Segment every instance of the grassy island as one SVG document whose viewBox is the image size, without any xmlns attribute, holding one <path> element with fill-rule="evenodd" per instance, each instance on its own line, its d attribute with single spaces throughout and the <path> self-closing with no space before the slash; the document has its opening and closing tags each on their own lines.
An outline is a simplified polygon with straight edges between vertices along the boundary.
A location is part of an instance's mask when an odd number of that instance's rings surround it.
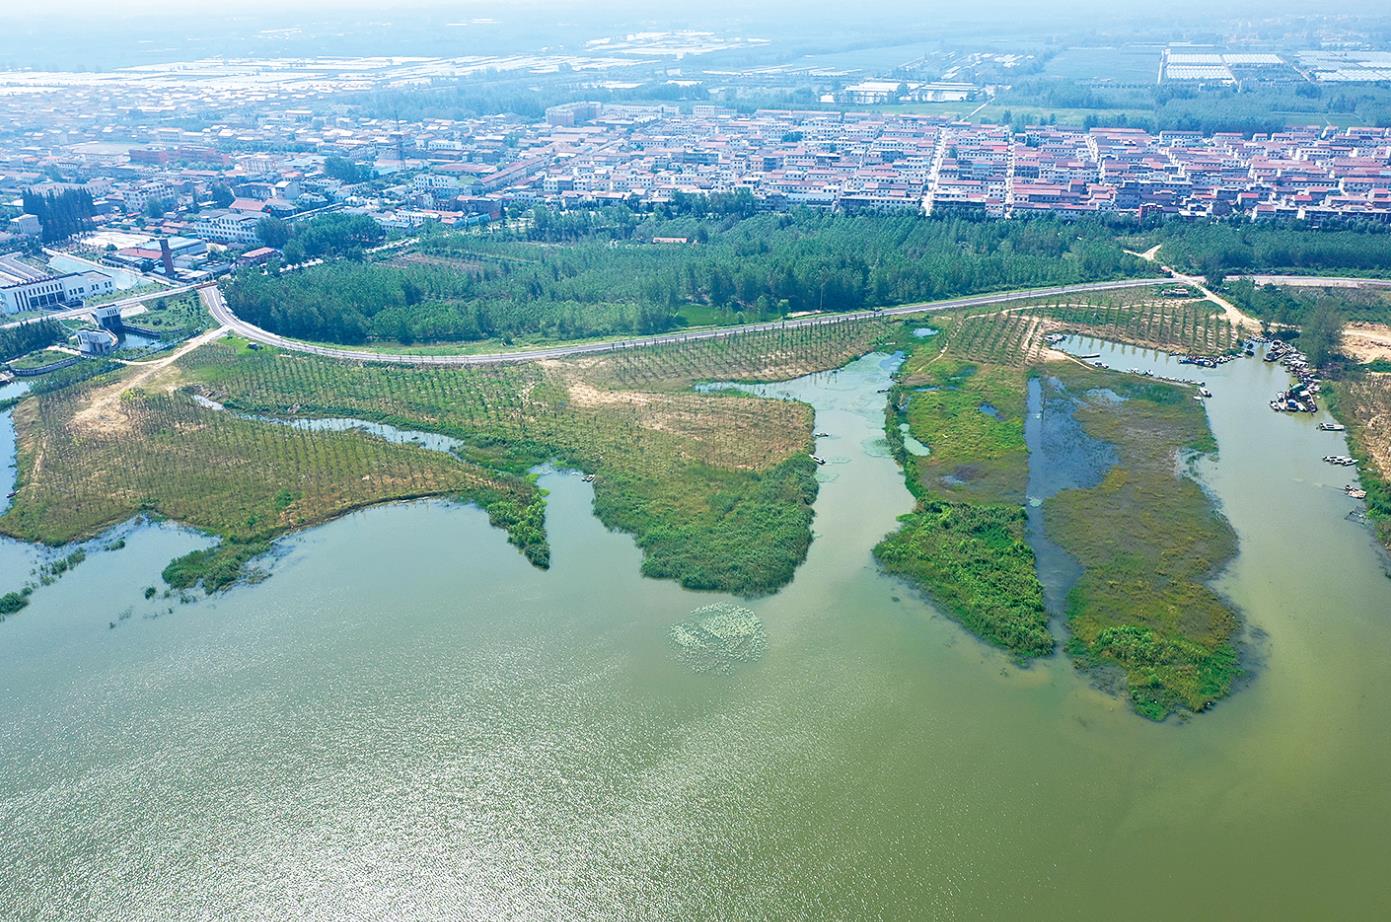
<svg viewBox="0 0 1391 922">
<path fill-rule="evenodd" d="M 1068 650 L 1084 666 L 1116 667 L 1123 671 L 1137 712 L 1157 720 L 1177 710 L 1200 711 L 1228 693 L 1239 671 L 1233 639 L 1240 623 L 1233 609 L 1208 586 L 1236 553 L 1236 536 L 1199 485 L 1179 470 L 1189 457 L 1215 448 L 1203 411 L 1187 388 L 1062 364 L 1050 372 L 1079 404 L 1074 415 L 1088 433 L 1114 446 L 1120 461 L 1094 488 L 1065 490 L 1044 503 L 1048 534 L 1081 564 L 1083 571 L 1067 600 Z"/>
<path fill-rule="evenodd" d="M 1054 649 L 1033 552 L 1027 540 L 1023 503 L 1028 481 L 1028 460 L 1024 429 L 1027 372 L 1018 368 L 969 363 L 926 346 L 915 351 L 901 371 L 890 414 L 888 432 L 919 506 L 900 520 L 900 529 L 881 543 L 874 552 L 886 571 L 903 577 L 926 592 L 948 613 L 979 637 L 1021 658 L 1049 655 Z M 930 449 L 930 455 L 910 452 L 905 435 Z"/>
<path fill-rule="evenodd" d="M 1204 414 L 1189 388 L 1093 368 L 1047 349 L 1045 334 L 1062 329 L 1152 346 L 1213 354 L 1230 348 L 1238 334 L 1216 306 L 1193 297 L 1168 298 L 1143 290 L 1065 301 L 1044 299 L 1018 307 L 982 309 L 933 319 L 939 335 L 913 342 L 892 394 L 886 430 L 918 505 L 874 551 L 882 567 L 929 595 L 939 608 L 983 640 L 1023 660 L 1049 655 L 1056 647 L 1028 530 L 1029 449 L 1024 434 L 1029 380 L 1065 392 L 1078 402 L 1073 416 L 1088 435 L 1112 446 L 1120 460 L 1095 486 L 1062 491 L 1044 504 L 1043 533 L 1082 566 L 1059 617 L 1066 623 L 1066 650 L 1082 668 L 1121 674 L 1137 713 L 1157 720 L 1177 711 L 1200 711 L 1227 694 L 1240 671 L 1233 641 L 1240 619 L 1207 585 L 1235 553 L 1235 535 L 1197 483 L 1179 472 L 1181 460 L 1214 448 Z"/>
</svg>

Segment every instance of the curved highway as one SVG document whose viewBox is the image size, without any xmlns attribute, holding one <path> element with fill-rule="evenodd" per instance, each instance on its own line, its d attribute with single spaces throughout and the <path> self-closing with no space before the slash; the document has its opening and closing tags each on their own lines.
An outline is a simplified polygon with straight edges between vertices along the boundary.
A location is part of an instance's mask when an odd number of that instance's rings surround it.
<svg viewBox="0 0 1391 922">
<path fill-rule="evenodd" d="M 204 305 L 220 325 L 249 340 L 278 348 L 346 360 L 398 364 L 463 366 L 527 362 L 617 351 L 632 348 L 720 339 L 751 332 L 819 326 L 880 317 L 899 317 L 1037 298 L 1152 286 L 1173 281 L 1160 278 L 1143 278 L 1042 288 L 1012 292 L 980 295 L 873 310 L 811 316 L 684 333 L 495 353 L 429 355 L 402 353 L 395 354 L 317 345 L 277 335 L 238 318 L 227 305 L 220 291 L 214 285 L 199 289 Z"/>
</svg>

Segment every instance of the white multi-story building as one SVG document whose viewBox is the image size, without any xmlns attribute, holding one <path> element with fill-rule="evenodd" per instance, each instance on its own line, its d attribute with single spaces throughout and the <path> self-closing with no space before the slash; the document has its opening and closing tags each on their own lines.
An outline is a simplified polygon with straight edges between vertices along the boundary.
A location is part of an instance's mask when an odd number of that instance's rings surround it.
<svg viewBox="0 0 1391 922">
<path fill-rule="evenodd" d="M 226 244 L 252 244 L 258 242 L 257 229 L 261 216 L 256 214 L 248 214 L 225 210 L 214 210 L 202 213 L 194 221 L 193 226 L 195 234 L 203 239 Z"/>
<path fill-rule="evenodd" d="M 114 290 L 114 281 L 102 273 L 94 271 L 53 275 L 11 273 L 0 265 L 0 313 L 9 314 L 68 306 Z"/>
<path fill-rule="evenodd" d="M 178 196 L 176 191 L 166 183 L 157 181 L 147 181 L 123 190 L 122 195 L 127 211 L 139 213 L 143 213 L 150 202 L 176 203 Z"/>
</svg>

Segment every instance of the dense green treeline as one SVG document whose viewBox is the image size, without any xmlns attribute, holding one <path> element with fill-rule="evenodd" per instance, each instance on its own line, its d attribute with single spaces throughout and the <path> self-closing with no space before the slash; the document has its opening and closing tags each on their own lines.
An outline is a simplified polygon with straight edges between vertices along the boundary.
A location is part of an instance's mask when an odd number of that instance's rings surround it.
<svg viewBox="0 0 1391 922">
<path fill-rule="evenodd" d="M 1337 228 L 1311 229 L 1300 225 L 1202 222 L 1168 224 L 1154 236 L 1153 242 L 1162 244 L 1162 258 L 1179 269 L 1211 276 L 1250 272 L 1336 273 L 1347 272 L 1363 275 L 1391 274 L 1391 230 L 1377 225 L 1360 225 Z"/>
<path fill-rule="evenodd" d="M 277 333 L 332 342 L 359 343 L 370 340 L 413 342 L 470 341 L 518 336 L 564 338 L 664 331 L 683 324 L 682 310 L 697 306 L 716 308 L 735 318 L 773 318 L 800 311 L 844 311 L 950 297 L 973 292 L 1072 283 L 1146 274 L 1153 268 L 1124 252 L 1102 222 L 977 222 L 904 217 L 836 215 L 822 212 L 740 215 L 738 199 L 730 198 L 731 214 L 643 214 L 624 208 L 566 213 L 536 211 L 521 239 L 440 234 L 426 238 L 414 263 L 327 264 L 282 278 L 244 272 L 227 289 L 228 302 L 239 315 Z"/>
<path fill-rule="evenodd" d="M 282 249 L 285 262 L 295 264 L 311 259 L 326 259 L 338 257 L 360 259 L 365 249 L 380 243 L 385 239 L 385 230 L 370 216 L 334 212 L 317 216 L 308 221 L 292 223 L 271 217 L 265 218 L 258 224 L 258 235 L 266 245 Z"/>
<path fill-rule="evenodd" d="M 0 364 L 66 340 L 66 334 L 61 326 L 52 319 L 6 329 L 0 330 Z"/>
<path fill-rule="evenodd" d="M 40 222 L 43 243 L 59 242 L 93 227 L 92 217 L 95 212 L 92 194 L 81 188 L 69 188 L 58 192 L 42 193 L 29 190 L 23 194 L 23 205 L 25 212 L 36 216 Z"/>
<path fill-rule="evenodd" d="M 1000 121 L 1012 123 L 1017 130 L 1031 124 L 1082 113 L 1082 127 L 1132 127 L 1151 131 L 1192 131 L 1208 135 L 1219 132 L 1234 132 L 1246 135 L 1277 132 L 1292 126 L 1322 125 L 1342 122 L 1383 127 L 1391 125 L 1391 89 L 1370 84 L 1333 87 L 1303 82 L 1292 86 L 1200 87 L 1170 82 L 1160 85 L 1103 85 L 1091 80 L 1046 76 L 1015 83 L 997 100 L 997 104 L 1027 110 L 1018 114 L 1007 109 Z"/>
<path fill-rule="evenodd" d="M 1302 326 L 1310 322 L 1320 309 L 1332 305 L 1346 320 L 1373 323 L 1386 323 L 1391 320 L 1391 291 L 1363 288 L 1335 288 L 1259 285 L 1248 279 L 1231 279 L 1223 285 L 1222 294 L 1245 311 L 1260 319 L 1286 325 Z"/>
</svg>

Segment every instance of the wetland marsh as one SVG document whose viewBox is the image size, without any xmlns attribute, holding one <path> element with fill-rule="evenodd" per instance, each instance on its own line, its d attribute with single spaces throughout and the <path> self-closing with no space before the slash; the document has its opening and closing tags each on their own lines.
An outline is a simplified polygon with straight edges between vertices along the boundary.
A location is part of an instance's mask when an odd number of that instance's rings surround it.
<svg viewBox="0 0 1391 922">
<path fill-rule="evenodd" d="M 97 553 L 0 626 L 0 682 L 12 716 L 0 732 L 0 815 L 10 846 L 0 858 L 0 914 L 12 917 L 308 914 L 316 917 L 821 916 L 1077 918 L 1079 906 L 1128 905 L 1133 916 L 1370 917 L 1389 909 L 1379 877 L 1391 742 L 1384 730 L 1391 683 L 1380 655 L 1391 648 L 1391 592 L 1381 553 L 1318 458 L 1338 438 L 1301 419 L 1249 409 L 1280 377 L 1262 362 L 1236 362 L 1208 374 L 1215 397 L 1206 404 L 1218 450 L 1196 469 L 1237 535 L 1238 552 L 1215 586 L 1246 618 L 1259 654 L 1252 681 L 1214 710 L 1182 724 L 1145 722 L 1057 654 L 1021 670 L 877 568 L 870 551 L 914 502 L 885 447 L 884 394 L 896 362 L 873 354 L 840 370 L 770 387 L 814 406 L 819 487 L 808 559 L 782 591 L 747 602 L 641 577 L 641 550 L 594 518 L 592 488 L 573 474 L 544 474 L 552 566 L 536 570 L 475 510 L 437 501 L 372 508 L 285 540 L 269 581 L 182 605 L 141 595 L 166 560 L 208 542 L 169 524 L 135 529 L 120 553 Z M 695 671 L 682 661 L 669 630 L 715 603 L 747 608 L 764 630 L 760 655 L 729 670 Z M 1142 350 L 1098 345 L 1120 367 L 1168 360 Z M 5 568 L 32 564 L 32 548 L 6 541 L 0 548 Z"/>
</svg>

